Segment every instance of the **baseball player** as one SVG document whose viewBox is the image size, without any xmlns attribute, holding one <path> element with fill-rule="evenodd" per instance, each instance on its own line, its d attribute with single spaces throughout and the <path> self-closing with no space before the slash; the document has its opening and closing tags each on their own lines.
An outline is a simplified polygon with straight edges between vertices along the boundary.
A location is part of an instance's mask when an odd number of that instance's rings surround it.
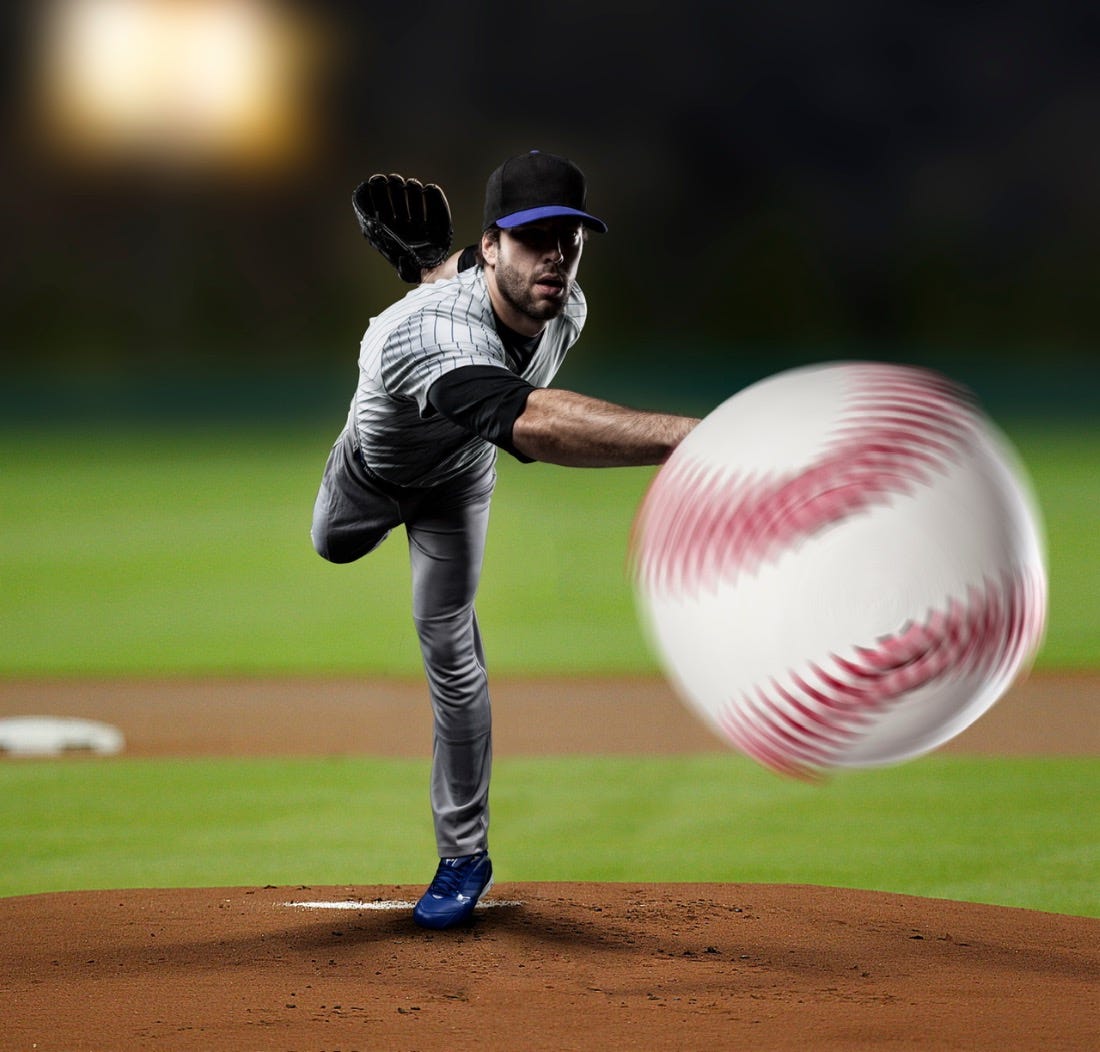
<svg viewBox="0 0 1100 1052">
<path fill-rule="evenodd" d="M 311 536 L 318 554 L 335 563 L 353 562 L 373 550 L 400 524 L 406 529 L 412 572 L 412 604 L 434 716 L 430 798 L 440 862 L 432 882 L 413 910 L 416 923 L 439 930 L 464 922 L 493 881 L 488 847 L 491 717 L 485 660 L 474 605 L 482 563 L 498 448 L 520 460 L 593 467 L 661 464 L 697 422 L 694 418 L 639 411 L 548 386 L 586 323 L 586 301 L 575 279 L 589 232 L 606 233 L 605 223 L 587 211 L 585 177 L 575 164 L 560 156 L 534 151 L 506 160 L 487 180 L 481 242 L 449 256 L 454 230 L 446 197 L 440 187 L 395 175 L 375 175 L 356 189 L 352 200 L 364 235 L 415 289 L 371 320 L 360 345 L 359 378 L 345 427 L 330 452 L 316 501 Z"/>
</svg>

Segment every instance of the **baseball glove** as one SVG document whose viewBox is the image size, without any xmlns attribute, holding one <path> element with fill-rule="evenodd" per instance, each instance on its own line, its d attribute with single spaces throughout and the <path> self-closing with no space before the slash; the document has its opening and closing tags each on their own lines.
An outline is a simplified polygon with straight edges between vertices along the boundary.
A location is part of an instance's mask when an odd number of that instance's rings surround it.
<svg viewBox="0 0 1100 1052">
<path fill-rule="evenodd" d="M 402 280 L 411 284 L 419 284 L 422 271 L 437 266 L 448 257 L 453 239 L 453 227 L 450 209 L 444 191 L 436 184 L 426 184 L 394 174 L 375 174 L 357 187 L 353 194 L 353 205 L 363 234 L 374 248 L 395 267 Z"/>
</svg>

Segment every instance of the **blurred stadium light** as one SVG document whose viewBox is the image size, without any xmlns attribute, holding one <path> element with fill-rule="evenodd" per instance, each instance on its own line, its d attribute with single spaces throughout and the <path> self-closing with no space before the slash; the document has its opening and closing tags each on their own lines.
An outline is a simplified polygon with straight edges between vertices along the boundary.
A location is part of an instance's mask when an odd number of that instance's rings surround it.
<svg viewBox="0 0 1100 1052">
<path fill-rule="evenodd" d="M 34 105 L 45 144 L 71 159 L 92 163 L 141 162 L 184 168 L 240 168 L 251 171 L 287 167 L 311 150 L 317 72 L 324 57 L 325 39 L 320 23 L 301 10 L 262 0 L 48 0 L 39 10 L 35 38 Z"/>
<path fill-rule="evenodd" d="M 685 4 L 671 20 L 665 4 L 633 0 L 629 16 L 602 0 L 557 5 L 552 23 L 537 6 L 481 4 L 420 0 L 416 8 L 354 0 L 5 0 L 0 3 L 0 69 L 9 89 L 0 100 L 1 217 L 11 248 L 0 257 L 0 362 L 44 378 L 43 399 L 52 406 L 62 377 L 82 402 L 88 373 L 113 384 L 160 367 L 174 377 L 191 366 L 251 374 L 257 359 L 341 378 L 368 311 L 399 292 L 393 273 L 362 240 L 350 208 L 351 189 L 374 170 L 407 171 L 444 183 L 455 214 L 457 239 L 477 236 L 485 176 L 503 156 L 536 146 L 575 157 L 614 233 L 584 256 L 583 283 L 594 309 L 573 369 L 606 370 L 607 385 L 579 377 L 577 387 L 623 400 L 623 378 L 651 372 L 654 398 L 667 394 L 669 348 L 677 349 L 679 373 L 710 393 L 716 374 L 726 387 L 804 361 L 856 356 L 954 364 L 967 354 L 999 385 L 1014 358 L 1021 398 L 1034 403 L 1038 381 L 1059 386 L 1051 401 L 1095 399 L 1095 387 L 1070 371 L 1071 360 L 1097 361 L 1100 315 L 1094 308 L 1100 171 L 1100 7 L 1055 1 L 1041 9 L 931 6 L 921 0 L 829 10 L 809 0 L 780 5 Z M 563 40 L 576 41 L 580 57 L 568 76 L 532 77 L 532 70 L 558 68 Z M 0 384 L 0 417 L 28 404 Z"/>
</svg>

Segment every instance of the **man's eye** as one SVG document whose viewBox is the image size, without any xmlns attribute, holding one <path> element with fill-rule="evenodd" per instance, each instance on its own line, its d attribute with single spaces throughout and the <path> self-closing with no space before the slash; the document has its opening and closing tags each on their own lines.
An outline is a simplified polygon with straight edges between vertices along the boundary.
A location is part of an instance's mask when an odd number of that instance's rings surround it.
<svg viewBox="0 0 1100 1052">
<path fill-rule="evenodd" d="M 542 250 L 559 246 L 563 248 L 574 248 L 580 244 L 582 236 L 580 227 L 563 229 L 545 230 L 537 228 L 528 229 L 518 228 L 511 232 L 513 237 L 527 247 L 538 250 Z"/>
<path fill-rule="evenodd" d="M 511 232 L 513 237 L 522 244 L 529 247 L 540 247 L 545 244 L 550 240 L 546 233 L 535 229 L 528 229 L 518 228 Z"/>
</svg>

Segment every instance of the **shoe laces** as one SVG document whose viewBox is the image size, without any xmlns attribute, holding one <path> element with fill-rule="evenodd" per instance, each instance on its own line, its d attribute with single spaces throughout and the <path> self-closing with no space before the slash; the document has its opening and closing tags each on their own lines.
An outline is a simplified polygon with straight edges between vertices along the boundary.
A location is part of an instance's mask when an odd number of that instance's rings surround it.
<svg viewBox="0 0 1100 1052">
<path fill-rule="evenodd" d="M 476 857 L 469 859 L 441 859 L 428 893 L 444 897 L 449 897 L 457 894 L 461 887 L 466 870 Z"/>
</svg>

